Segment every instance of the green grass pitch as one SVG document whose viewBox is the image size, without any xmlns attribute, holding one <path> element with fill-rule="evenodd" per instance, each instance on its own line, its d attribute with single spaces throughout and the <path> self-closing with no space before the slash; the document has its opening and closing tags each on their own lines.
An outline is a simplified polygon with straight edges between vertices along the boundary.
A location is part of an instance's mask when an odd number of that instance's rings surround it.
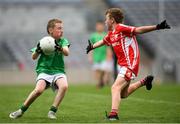
<svg viewBox="0 0 180 124">
<path fill-rule="evenodd" d="M 33 86 L 4 86 L 0 85 L 0 123 L 53 123 L 74 123 L 72 122 L 81 123 L 108 123 L 113 122 L 106 120 L 105 115 L 106 109 L 109 113 L 111 106 L 111 100 L 110 87 L 105 87 L 102 89 L 98 90 L 92 85 L 70 85 L 67 93 L 57 113 L 57 120 L 49 120 L 47 117 L 47 113 L 52 103 L 55 94 L 49 89 L 42 94 L 31 106 L 25 114 L 21 118 L 17 119 L 9 119 L 9 113 L 19 108 L 27 96 L 33 88 Z M 120 119 L 119 121 L 112 121 L 118 123 L 155 123 L 153 122 L 162 123 L 180 123 L 180 85 L 155 85 L 151 91 L 146 91 L 144 86 L 134 93 L 126 99 L 121 102 L 121 106 L 119 115 Z"/>
</svg>

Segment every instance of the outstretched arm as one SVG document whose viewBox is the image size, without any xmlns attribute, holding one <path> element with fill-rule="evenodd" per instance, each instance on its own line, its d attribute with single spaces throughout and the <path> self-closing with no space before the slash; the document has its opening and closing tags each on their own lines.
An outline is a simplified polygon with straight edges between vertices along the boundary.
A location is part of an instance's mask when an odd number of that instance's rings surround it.
<svg viewBox="0 0 180 124">
<path fill-rule="evenodd" d="M 99 41 L 94 44 L 93 43 L 93 47 L 94 49 L 103 45 L 104 45 L 104 44 L 103 40 L 101 40 Z"/>
<path fill-rule="evenodd" d="M 134 33 L 137 34 L 141 34 L 149 32 L 156 30 L 166 29 L 170 29 L 170 27 L 167 23 L 165 19 L 164 22 L 163 20 L 160 24 L 149 26 L 142 26 L 135 28 L 135 29 Z"/>
<path fill-rule="evenodd" d="M 103 45 L 104 45 L 104 44 L 103 40 L 101 40 L 97 42 L 94 44 L 93 45 L 89 39 L 88 41 L 88 45 L 86 49 L 86 52 L 87 54 L 92 50 Z"/>
<path fill-rule="evenodd" d="M 135 29 L 134 33 L 137 34 L 141 34 L 149 32 L 156 30 L 156 25 L 151 25 L 153 26 L 142 26 L 135 28 Z"/>
</svg>

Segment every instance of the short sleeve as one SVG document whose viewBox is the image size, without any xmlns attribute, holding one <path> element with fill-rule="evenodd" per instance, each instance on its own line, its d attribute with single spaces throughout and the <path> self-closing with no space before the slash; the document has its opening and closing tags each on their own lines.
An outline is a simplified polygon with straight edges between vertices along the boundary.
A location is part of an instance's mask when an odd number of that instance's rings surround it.
<svg viewBox="0 0 180 124">
<path fill-rule="evenodd" d="M 119 24 L 119 27 L 118 25 L 117 30 L 119 30 L 121 32 L 128 34 L 133 35 L 135 30 L 135 27 L 131 26 L 128 26 L 123 24 Z"/>
<path fill-rule="evenodd" d="M 63 40 L 61 45 L 63 46 L 61 47 L 68 46 L 70 45 L 68 40 L 64 38 L 65 39 L 61 39 Z"/>
<path fill-rule="evenodd" d="M 31 49 L 30 52 L 34 53 L 36 51 L 36 47 L 35 47 Z"/>
</svg>

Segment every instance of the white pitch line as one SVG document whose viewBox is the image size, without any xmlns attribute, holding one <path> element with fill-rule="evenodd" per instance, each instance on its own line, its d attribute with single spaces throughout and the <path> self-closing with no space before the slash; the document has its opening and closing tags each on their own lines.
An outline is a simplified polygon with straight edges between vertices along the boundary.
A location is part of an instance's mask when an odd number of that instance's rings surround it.
<svg viewBox="0 0 180 124">
<path fill-rule="evenodd" d="M 174 102 L 159 100 L 149 100 L 135 97 L 133 97 L 130 96 L 126 99 L 134 101 L 145 102 L 157 104 L 165 104 L 176 105 L 180 105 L 180 102 Z M 86 94 L 86 96 L 91 97 L 99 97 L 97 98 L 102 97 L 108 97 L 100 94 Z M 77 93 L 75 94 L 80 94 L 83 95 L 81 93 Z M 125 98 L 124 100 L 126 100 Z"/>
<path fill-rule="evenodd" d="M 130 100 L 142 102 L 146 102 L 158 104 L 160 103 L 163 104 L 167 104 L 176 105 L 180 105 L 180 103 L 178 102 L 173 102 L 160 100 L 150 100 L 139 98 L 131 97 L 127 98 Z"/>
</svg>

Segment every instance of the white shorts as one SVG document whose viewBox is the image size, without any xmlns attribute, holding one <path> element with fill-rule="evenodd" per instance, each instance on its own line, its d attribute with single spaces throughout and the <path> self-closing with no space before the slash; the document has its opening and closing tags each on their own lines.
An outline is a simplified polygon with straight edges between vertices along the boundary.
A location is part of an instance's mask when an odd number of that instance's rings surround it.
<svg viewBox="0 0 180 124">
<path fill-rule="evenodd" d="M 134 80 L 136 77 L 135 75 L 131 70 L 124 66 L 119 66 L 118 64 L 118 76 L 125 78 L 126 81 Z"/>
<path fill-rule="evenodd" d="M 36 79 L 36 82 L 38 82 L 38 80 L 42 80 L 41 79 L 46 81 L 47 85 L 46 89 L 47 88 L 48 88 L 50 85 L 52 89 L 54 92 L 57 88 L 58 90 L 58 88 L 55 82 L 59 79 L 61 78 L 65 78 L 66 81 L 67 79 L 67 78 L 65 74 L 61 73 L 56 74 L 52 75 L 44 73 L 40 73 Z"/>
<path fill-rule="evenodd" d="M 112 72 L 113 68 L 113 62 L 111 61 L 104 61 L 100 63 L 94 63 L 92 68 L 94 69 L 92 70 L 100 70 L 105 71 Z"/>
</svg>

